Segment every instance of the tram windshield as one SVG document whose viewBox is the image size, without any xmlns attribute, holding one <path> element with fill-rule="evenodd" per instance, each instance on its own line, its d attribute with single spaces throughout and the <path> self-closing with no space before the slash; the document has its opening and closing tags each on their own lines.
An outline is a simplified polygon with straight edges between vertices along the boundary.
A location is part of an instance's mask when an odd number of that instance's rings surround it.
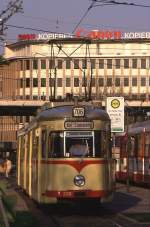
<svg viewBox="0 0 150 227">
<path fill-rule="evenodd" d="M 48 148 L 49 146 L 48 152 L 48 156 L 49 158 L 54 157 L 52 158 L 71 157 L 96 157 L 100 158 L 107 157 L 110 155 L 110 145 L 107 133 L 103 131 L 57 131 L 53 132 L 50 132 L 48 142 Z"/>
<path fill-rule="evenodd" d="M 89 156 L 93 156 L 94 149 L 93 148 L 93 141 L 94 139 L 93 132 L 80 132 L 76 131 L 74 132 L 70 131 L 72 132 L 66 132 L 65 134 L 66 140 L 66 157 L 80 157 Z"/>
</svg>

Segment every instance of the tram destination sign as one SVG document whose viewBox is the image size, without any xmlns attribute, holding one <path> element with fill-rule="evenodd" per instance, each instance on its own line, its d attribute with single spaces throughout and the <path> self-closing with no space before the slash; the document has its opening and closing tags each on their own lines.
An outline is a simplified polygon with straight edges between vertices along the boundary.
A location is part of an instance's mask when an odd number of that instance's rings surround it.
<svg viewBox="0 0 150 227">
<path fill-rule="evenodd" d="M 91 122 L 79 121 L 65 121 L 65 124 L 64 125 L 66 129 L 93 129 L 94 125 L 92 121 Z"/>
<path fill-rule="evenodd" d="M 106 104 L 107 112 L 111 120 L 111 132 L 124 132 L 124 97 L 107 97 Z"/>
</svg>

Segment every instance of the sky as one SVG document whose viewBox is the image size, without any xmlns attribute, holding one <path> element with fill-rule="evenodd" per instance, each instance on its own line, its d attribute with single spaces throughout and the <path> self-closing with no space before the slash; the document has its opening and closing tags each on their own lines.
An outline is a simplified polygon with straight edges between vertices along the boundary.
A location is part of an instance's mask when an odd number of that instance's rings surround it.
<svg viewBox="0 0 150 227">
<path fill-rule="evenodd" d="M 44 31 L 55 32 L 72 33 L 82 17 L 86 13 L 88 8 L 92 2 L 91 0 L 23 0 L 23 13 L 18 13 L 12 16 L 7 22 L 8 27 L 5 33 L 5 41 L 10 42 L 15 42 L 18 34 L 31 33 L 40 33 Z M 98 29 L 99 30 L 111 30 L 115 31 L 118 30 L 124 32 L 131 31 L 135 32 L 150 31 L 150 8 L 121 5 L 109 5 L 105 6 L 97 6 L 90 9 L 78 27 L 90 30 Z M 137 4 L 150 5 L 150 0 L 115 0 L 121 2 L 133 3 Z M 6 8 L 10 0 L 0 0 L 0 12 Z M 10 26 L 16 26 L 32 28 L 41 30 L 41 32 L 35 31 L 29 29 L 15 28 Z M 0 45 L 3 45 L 1 41 Z M 0 49 L 0 53 L 3 51 Z"/>
</svg>

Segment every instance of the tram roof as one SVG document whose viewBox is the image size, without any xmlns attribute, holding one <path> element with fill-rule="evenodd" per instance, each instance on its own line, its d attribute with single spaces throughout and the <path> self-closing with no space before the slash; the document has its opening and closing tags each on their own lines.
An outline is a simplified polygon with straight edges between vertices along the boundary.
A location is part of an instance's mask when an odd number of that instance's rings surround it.
<svg viewBox="0 0 150 227">
<path fill-rule="evenodd" d="M 42 111 L 37 115 L 36 120 L 39 121 L 57 120 L 62 119 L 69 118 L 73 118 L 72 114 L 73 112 L 73 107 L 76 107 L 72 104 L 64 105 L 63 104 L 59 106 L 55 106 Z M 86 117 L 91 120 L 93 120 L 94 119 L 106 121 L 110 120 L 109 116 L 106 111 L 103 110 L 99 107 L 92 105 L 89 104 L 87 105 L 84 104 L 84 105 L 79 104 L 78 107 L 84 107 L 85 109 L 85 119 Z"/>
</svg>

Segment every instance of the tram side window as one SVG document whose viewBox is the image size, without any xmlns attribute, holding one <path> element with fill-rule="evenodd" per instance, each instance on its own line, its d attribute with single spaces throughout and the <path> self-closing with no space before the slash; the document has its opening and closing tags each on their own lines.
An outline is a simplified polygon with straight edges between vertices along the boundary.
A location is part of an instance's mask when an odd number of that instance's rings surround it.
<svg viewBox="0 0 150 227">
<path fill-rule="evenodd" d="M 110 141 L 108 141 L 107 136 L 108 136 L 106 132 L 107 131 L 96 131 L 95 134 L 95 157 L 101 157 L 99 158 L 107 157 L 108 155 L 108 150 L 110 150 Z"/>
<path fill-rule="evenodd" d="M 145 157 L 150 157 L 150 133 L 147 133 L 145 139 Z"/>
<path fill-rule="evenodd" d="M 21 136 L 21 148 L 20 159 L 23 160 L 24 159 L 25 145 L 25 137 L 23 136 Z"/>
<path fill-rule="evenodd" d="M 42 130 L 42 158 L 46 158 L 46 134 L 47 136 L 46 130 Z"/>
<path fill-rule="evenodd" d="M 62 132 L 52 132 L 49 134 L 48 143 L 48 156 L 49 158 L 53 157 L 54 158 L 63 157 L 64 151 L 63 153 L 64 145 L 64 141 L 63 143 L 64 139 L 63 134 Z"/>
<path fill-rule="evenodd" d="M 38 151 L 39 137 L 35 136 L 35 132 L 33 132 L 33 140 L 32 138 L 33 147 L 32 158 L 35 159 L 37 158 Z"/>
<path fill-rule="evenodd" d="M 137 149 L 138 147 L 138 151 L 136 155 L 138 156 L 136 157 L 141 157 L 142 155 L 142 136 L 140 135 L 137 136 L 138 141 L 139 141 L 138 145 Z"/>
<path fill-rule="evenodd" d="M 95 157 L 102 157 L 102 151 L 101 148 L 102 150 L 101 139 L 101 132 L 99 131 L 95 131 Z"/>
<path fill-rule="evenodd" d="M 105 130 L 104 132 L 103 130 L 101 133 L 101 157 L 106 157 L 106 156 L 107 152 L 106 154 L 107 147 L 106 134 Z"/>
</svg>

